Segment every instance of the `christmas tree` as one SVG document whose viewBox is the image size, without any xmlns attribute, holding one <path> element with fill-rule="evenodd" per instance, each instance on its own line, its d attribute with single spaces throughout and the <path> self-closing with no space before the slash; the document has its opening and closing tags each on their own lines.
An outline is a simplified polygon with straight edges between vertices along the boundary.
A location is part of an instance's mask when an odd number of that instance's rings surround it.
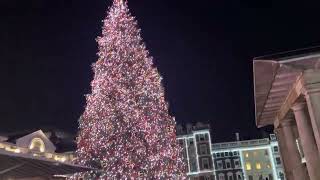
<svg viewBox="0 0 320 180">
<path fill-rule="evenodd" d="M 87 104 L 84 112 L 80 120 L 80 130 L 77 140 L 78 146 L 76 162 L 81 165 L 91 167 L 99 170 L 73 176 L 74 180 L 81 176 L 88 179 L 185 179 L 185 168 L 181 154 L 181 148 L 176 141 L 175 120 L 168 115 L 168 106 L 165 100 L 163 88 L 161 84 L 161 78 L 156 68 L 153 67 L 153 61 L 143 43 L 135 18 L 131 16 L 126 2 L 115 0 L 108 13 L 103 25 L 102 36 L 97 38 L 99 49 L 97 62 L 93 64 L 94 78 L 91 84 L 92 88 L 91 94 L 87 95 Z"/>
</svg>

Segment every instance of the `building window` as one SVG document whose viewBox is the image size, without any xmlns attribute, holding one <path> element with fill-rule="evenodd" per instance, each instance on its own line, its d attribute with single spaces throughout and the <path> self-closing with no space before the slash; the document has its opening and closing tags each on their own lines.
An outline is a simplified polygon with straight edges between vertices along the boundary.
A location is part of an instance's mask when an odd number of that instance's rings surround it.
<svg viewBox="0 0 320 180">
<path fill-rule="evenodd" d="M 203 155 L 208 154 L 207 149 L 207 145 L 205 144 L 201 144 L 200 147 L 200 155 Z"/>
<path fill-rule="evenodd" d="M 248 158 L 249 158 L 249 153 L 245 153 L 245 157 Z"/>
<path fill-rule="evenodd" d="M 196 135 L 197 142 L 198 141 L 203 141 L 208 140 L 208 134 L 198 134 L 200 135 Z"/>
<path fill-rule="evenodd" d="M 227 176 L 228 178 L 228 180 L 233 180 L 233 173 L 232 172 L 228 172 Z"/>
<path fill-rule="evenodd" d="M 247 176 L 249 177 L 249 180 L 253 180 L 253 176 L 251 175 Z"/>
<path fill-rule="evenodd" d="M 189 139 L 189 144 L 191 145 L 195 144 L 193 142 L 193 139 Z"/>
<path fill-rule="evenodd" d="M 209 134 L 205 134 L 205 140 L 209 141 L 207 140 L 209 140 L 208 135 Z"/>
<path fill-rule="evenodd" d="M 265 150 L 265 156 L 268 156 L 268 150 Z"/>
<path fill-rule="evenodd" d="M 225 161 L 226 165 L 226 169 L 231 169 L 231 160 L 230 159 L 226 159 Z"/>
<path fill-rule="evenodd" d="M 32 140 L 29 146 L 29 149 L 34 150 L 41 152 L 45 152 L 45 145 L 43 141 L 41 141 L 43 140 L 39 138 L 36 138 L 32 139 Z"/>
<path fill-rule="evenodd" d="M 237 178 L 237 180 L 242 180 L 242 173 L 238 171 L 236 174 Z"/>
<path fill-rule="evenodd" d="M 240 160 L 238 159 L 234 159 L 234 162 L 235 168 L 240 168 Z"/>
<path fill-rule="evenodd" d="M 281 160 L 280 157 L 276 157 L 276 164 L 279 165 L 281 164 Z"/>
<path fill-rule="evenodd" d="M 279 172 L 279 176 L 281 180 L 284 180 L 285 178 L 284 173 L 283 172 Z"/>
<path fill-rule="evenodd" d="M 251 165 L 248 161 L 246 164 L 246 170 L 251 170 Z"/>
<path fill-rule="evenodd" d="M 233 154 L 232 152 L 229 152 L 229 155 L 230 157 L 234 155 Z"/>
<path fill-rule="evenodd" d="M 233 154 L 233 156 L 237 156 L 238 155 L 237 151 L 234 151 Z"/>
<path fill-rule="evenodd" d="M 273 180 L 273 175 L 271 174 L 269 174 L 269 178 L 267 179 L 266 177 L 266 180 Z"/>
<path fill-rule="evenodd" d="M 217 165 L 218 169 L 223 169 L 223 165 L 222 160 L 218 160 L 220 161 L 217 161 Z"/>
<path fill-rule="evenodd" d="M 190 171 L 193 172 L 197 171 L 197 165 L 196 160 L 191 160 L 191 162 Z"/>
<path fill-rule="evenodd" d="M 261 164 L 260 163 L 256 163 L 256 169 L 260 170 L 261 168 Z"/>
<path fill-rule="evenodd" d="M 225 152 L 225 157 L 228 157 L 229 155 L 229 153 L 227 152 Z"/>
<path fill-rule="evenodd" d="M 220 153 L 216 153 L 216 157 L 220 158 L 218 157 L 220 157 Z"/>
<path fill-rule="evenodd" d="M 271 167 L 271 166 L 268 162 L 267 164 L 267 168 L 270 169 Z"/>
<path fill-rule="evenodd" d="M 208 158 L 203 158 L 202 161 L 202 167 L 205 169 L 210 169 L 209 160 Z"/>
<path fill-rule="evenodd" d="M 273 148 L 274 152 L 279 152 L 278 146 L 274 146 Z"/>
<path fill-rule="evenodd" d="M 220 173 L 219 176 L 219 180 L 225 180 L 225 175 L 222 173 Z"/>
</svg>

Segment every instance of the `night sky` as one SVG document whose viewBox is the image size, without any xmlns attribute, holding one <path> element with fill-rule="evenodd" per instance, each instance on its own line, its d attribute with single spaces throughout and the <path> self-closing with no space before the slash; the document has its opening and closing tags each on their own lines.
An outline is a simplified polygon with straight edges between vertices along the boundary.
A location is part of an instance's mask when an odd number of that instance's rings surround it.
<svg viewBox="0 0 320 180">
<path fill-rule="evenodd" d="M 243 138 L 257 138 L 263 133 L 255 127 L 254 112 L 252 59 L 257 56 L 318 45 L 320 44 L 319 5 L 304 1 L 297 3 L 293 1 L 250 0 L 207 0 L 197 1 L 175 0 L 129 0 L 129 8 L 138 21 L 145 42 L 163 78 L 167 98 L 170 104 L 170 113 L 181 123 L 202 121 L 211 123 L 214 142 L 234 140 L 234 133 L 239 131 Z M 1 93 L 0 108 L 1 132 L 9 132 L 46 127 L 54 127 L 76 133 L 78 125 L 78 119 L 84 109 L 85 103 L 84 95 L 90 92 L 89 84 L 93 77 L 91 64 L 97 60 L 97 44 L 94 39 L 101 33 L 102 21 L 106 14 L 107 7 L 111 4 L 111 0 L 30 0 L 26 1 L 10 0 L 0 0 L 0 71 Z"/>
</svg>

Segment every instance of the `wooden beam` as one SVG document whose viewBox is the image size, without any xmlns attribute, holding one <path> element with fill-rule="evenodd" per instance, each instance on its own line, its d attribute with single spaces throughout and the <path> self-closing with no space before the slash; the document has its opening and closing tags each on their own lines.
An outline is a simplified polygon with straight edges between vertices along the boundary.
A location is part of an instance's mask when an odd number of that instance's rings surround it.
<svg viewBox="0 0 320 180">
<path fill-rule="evenodd" d="M 283 119 L 290 110 L 292 106 L 302 93 L 301 90 L 303 86 L 302 81 L 302 72 L 299 77 L 298 77 L 296 82 L 291 89 L 279 111 L 276 119 L 280 119 L 279 120 Z"/>
</svg>

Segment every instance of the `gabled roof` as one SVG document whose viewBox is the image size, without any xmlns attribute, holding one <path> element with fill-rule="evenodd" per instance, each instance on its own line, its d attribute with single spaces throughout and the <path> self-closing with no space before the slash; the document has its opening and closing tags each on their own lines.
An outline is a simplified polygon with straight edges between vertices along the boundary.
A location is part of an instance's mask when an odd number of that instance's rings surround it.
<svg viewBox="0 0 320 180">
<path fill-rule="evenodd" d="M 19 147 L 28 148 L 32 140 L 32 139 L 36 138 L 40 138 L 44 143 L 46 148 L 46 151 L 51 152 L 55 152 L 56 148 L 55 146 L 42 131 L 43 130 L 39 130 L 37 131 L 32 133 L 19 138 L 16 141 L 16 145 Z"/>
<path fill-rule="evenodd" d="M 258 127 L 262 127 L 273 124 L 281 107 L 285 101 L 289 92 L 297 80 L 304 70 L 311 69 L 316 69 L 320 67 L 320 52 L 318 49 L 310 52 L 299 52 L 293 51 L 297 54 L 290 53 L 278 54 L 275 56 L 266 56 L 255 58 L 253 63 L 254 81 L 255 114 L 256 116 L 256 124 Z"/>
</svg>

